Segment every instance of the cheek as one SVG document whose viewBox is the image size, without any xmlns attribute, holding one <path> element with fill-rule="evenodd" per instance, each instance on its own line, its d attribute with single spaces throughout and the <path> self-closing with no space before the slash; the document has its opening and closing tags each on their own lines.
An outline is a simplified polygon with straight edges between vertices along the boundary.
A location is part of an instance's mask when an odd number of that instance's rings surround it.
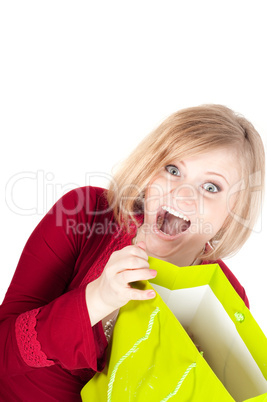
<svg viewBox="0 0 267 402">
<path fill-rule="evenodd" d="M 160 172 L 159 174 L 152 179 L 149 183 L 147 187 L 148 192 L 154 195 L 163 196 L 171 191 L 177 187 L 177 179 L 172 178 L 172 176 L 168 175 L 166 175 L 166 172 Z"/>
<path fill-rule="evenodd" d="M 228 210 L 229 214 L 233 210 L 236 204 L 237 200 L 237 194 L 231 194 L 233 195 L 229 195 L 227 202 Z"/>
<path fill-rule="evenodd" d="M 165 197 L 168 191 L 168 184 L 165 178 L 159 175 L 153 179 L 149 184 L 145 192 L 144 216 L 144 221 L 147 223 L 154 221 L 159 208 L 162 204 Z"/>
<path fill-rule="evenodd" d="M 159 176 L 152 180 L 147 187 L 145 194 L 145 204 L 148 209 L 150 209 L 150 205 L 160 202 L 158 201 L 163 198 L 166 193 L 166 184 L 164 180 Z"/>
<path fill-rule="evenodd" d="M 149 184 L 145 192 L 144 213 L 144 221 L 147 222 L 149 221 L 149 217 L 158 209 L 159 205 L 159 199 L 161 195 L 161 187 L 154 181 L 154 182 Z"/>
<path fill-rule="evenodd" d="M 228 216 L 230 211 L 226 199 L 220 199 L 222 200 L 210 203 L 206 203 L 203 205 L 203 209 L 204 213 L 202 216 L 205 222 L 210 225 L 214 234 L 218 232 L 221 228 L 225 220 Z"/>
</svg>

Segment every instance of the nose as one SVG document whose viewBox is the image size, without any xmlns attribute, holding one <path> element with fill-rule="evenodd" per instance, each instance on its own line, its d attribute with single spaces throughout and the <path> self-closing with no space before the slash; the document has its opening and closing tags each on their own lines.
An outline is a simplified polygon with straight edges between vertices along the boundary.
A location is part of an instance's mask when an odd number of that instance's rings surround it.
<svg viewBox="0 0 267 402">
<path fill-rule="evenodd" d="M 197 208 L 198 195 L 196 189 L 192 186 L 188 184 L 183 184 L 183 185 L 176 187 L 172 192 L 172 196 L 174 204 L 175 207 L 183 212 L 187 213 L 187 215 L 192 214 L 196 212 Z"/>
</svg>

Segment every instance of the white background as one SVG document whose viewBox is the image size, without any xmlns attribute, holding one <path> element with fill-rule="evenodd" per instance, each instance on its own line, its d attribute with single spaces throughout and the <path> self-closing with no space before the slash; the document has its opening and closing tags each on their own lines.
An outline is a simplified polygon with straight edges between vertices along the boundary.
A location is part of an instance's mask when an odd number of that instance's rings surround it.
<svg viewBox="0 0 267 402">
<path fill-rule="evenodd" d="M 0 91 L 1 173 L 0 177 L 1 195 L 1 237 L 0 300 L 3 298 L 27 238 L 45 213 L 59 197 L 72 188 L 90 184 L 104 186 L 114 165 L 128 155 L 141 139 L 171 113 L 181 108 L 207 103 L 223 104 L 245 115 L 255 126 L 262 136 L 266 147 L 267 139 L 266 109 L 267 105 L 267 70 L 266 43 L 267 39 L 266 4 L 264 0 L 185 1 L 155 0 L 115 1 L 6 1 L 0 2 Z M 266 204 L 265 200 L 262 216 L 253 235 L 241 252 L 226 262 L 246 289 L 251 305 L 251 312 L 267 335 L 266 300 Z M 101 178 L 89 179 L 90 173 L 101 174 Z"/>
</svg>

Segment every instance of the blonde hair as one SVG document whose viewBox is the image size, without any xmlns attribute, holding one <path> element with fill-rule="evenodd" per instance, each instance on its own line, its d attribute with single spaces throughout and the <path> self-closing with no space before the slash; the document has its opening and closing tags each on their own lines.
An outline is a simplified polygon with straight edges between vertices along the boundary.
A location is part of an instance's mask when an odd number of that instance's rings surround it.
<svg viewBox="0 0 267 402">
<path fill-rule="evenodd" d="M 175 160 L 180 160 L 215 149 L 226 147 L 231 147 L 237 150 L 239 157 L 241 172 L 241 189 L 238 194 L 237 201 L 233 209 L 228 216 L 219 232 L 210 240 L 211 250 L 200 258 L 217 259 L 232 255 L 241 248 L 251 233 L 260 212 L 264 185 L 265 160 L 263 143 L 258 133 L 250 122 L 227 107 L 220 105 L 204 105 L 181 110 L 168 117 L 162 124 L 146 137 L 128 158 L 124 161 L 115 175 L 107 194 L 109 204 L 114 211 L 115 217 L 120 224 L 124 224 L 128 229 L 130 223 L 135 222 L 135 215 L 143 212 L 143 195 L 146 187 L 154 175 L 163 167 Z"/>
</svg>

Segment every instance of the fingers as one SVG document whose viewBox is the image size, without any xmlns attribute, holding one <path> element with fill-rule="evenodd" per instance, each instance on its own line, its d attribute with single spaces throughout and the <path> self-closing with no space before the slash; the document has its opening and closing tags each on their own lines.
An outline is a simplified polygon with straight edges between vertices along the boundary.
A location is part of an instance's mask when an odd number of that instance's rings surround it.
<svg viewBox="0 0 267 402">
<path fill-rule="evenodd" d="M 131 295 L 130 300 L 147 300 L 152 299 L 156 296 L 156 292 L 155 291 L 151 289 L 143 291 L 142 290 L 132 289 L 131 291 Z"/>
<path fill-rule="evenodd" d="M 121 250 L 116 251 L 112 254 L 108 263 L 107 266 L 109 273 L 111 276 L 126 270 L 131 269 L 139 269 L 144 268 L 148 269 L 149 267 L 148 258 L 147 254 L 144 250 L 139 247 L 135 246 L 128 246 Z"/>
<path fill-rule="evenodd" d="M 95 324 L 105 317 L 131 300 L 148 300 L 156 297 L 156 292 L 152 289 L 141 290 L 133 286 L 133 282 L 144 281 L 154 278 L 158 273 L 154 270 L 150 270 L 144 241 L 140 242 L 136 245 L 128 246 L 120 250 L 113 252 L 101 275 L 95 280 L 86 285 L 86 301 L 91 323 Z"/>
<path fill-rule="evenodd" d="M 142 268 L 140 269 L 128 269 L 121 272 L 117 275 L 120 277 L 120 281 L 122 281 L 126 283 L 129 283 L 139 281 L 148 280 L 156 277 L 157 273 L 157 271 L 155 270 Z"/>
<path fill-rule="evenodd" d="M 127 249 L 129 247 L 129 248 L 133 254 L 139 256 L 141 258 L 145 258 L 143 259 L 148 260 L 148 256 L 146 250 L 146 246 L 144 242 L 143 241 L 138 243 L 134 246 L 129 246 L 125 248 Z"/>
<path fill-rule="evenodd" d="M 136 246 L 144 250 L 146 250 L 146 246 L 144 242 L 142 241 L 138 243 L 137 242 Z"/>
<path fill-rule="evenodd" d="M 142 290 L 131 287 L 130 283 L 141 281 L 149 280 L 153 278 L 157 275 L 157 271 L 149 269 L 148 256 L 145 250 L 145 242 L 141 242 L 136 245 L 128 246 L 120 250 L 113 252 L 100 278 L 100 289 L 101 297 L 106 305 L 118 308 L 125 304 L 130 300 L 147 300 L 155 297 L 155 292 L 152 290 Z"/>
</svg>

